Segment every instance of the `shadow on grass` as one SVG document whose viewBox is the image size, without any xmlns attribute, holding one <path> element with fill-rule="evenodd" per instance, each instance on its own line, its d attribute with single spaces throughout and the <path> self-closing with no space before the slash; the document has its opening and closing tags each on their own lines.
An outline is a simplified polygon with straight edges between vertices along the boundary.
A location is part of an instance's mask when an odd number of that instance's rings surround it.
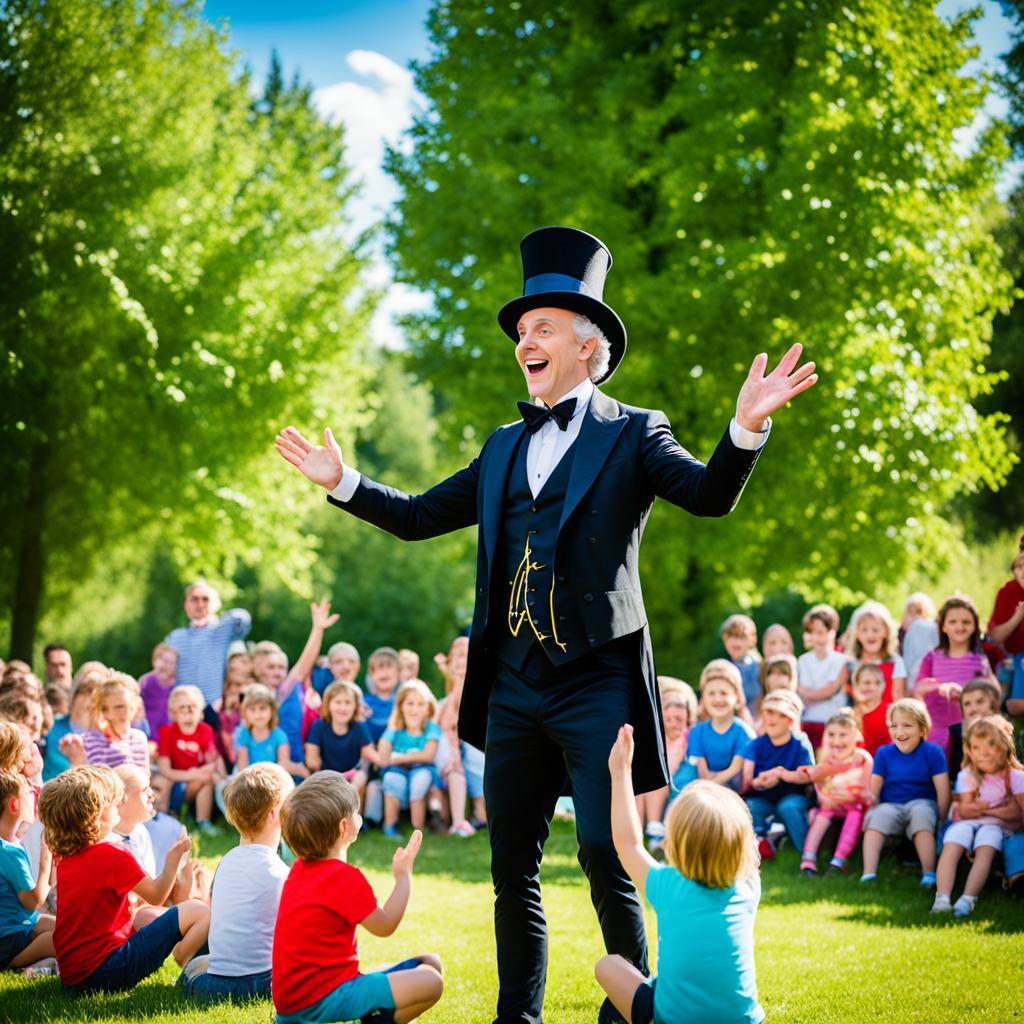
<svg viewBox="0 0 1024 1024">
<path fill-rule="evenodd" d="M 1019 934 L 1024 932 L 1022 901 L 1003 892 L 999 881 L 994 875 L 990 877 L 973 914 L 966 920 L 954 919 L 951 914 L 931 915 L 930 910 L 934 897 L 934 889 L 920 886 L 920 870 L 915 866 L 905 866 L 894 856 L 883 858 L 877 880 L 871 883 L 860 883 L 860 859 L 852 860 L 849 875 L 806 877 L 799 873 L 799 859 L 794 851 L 785 848 L 773 861 L 762 865 L 762 906 L 796 906 L 829 903 L 842 907 L 836 920 L 903 929 L 940 929 L 964 927 L 968 922 L 990 934 Z M 954 890 L 955 895 L 961 893 L 967 872 L 967 865 L 961 864 Z"/>
<path fill-rule="evenodd" d="M 21 1022 L 47 1022 L 66 1019 L 96 1020 L 103 1019 L 145 1020 L 180 1013 L 190 1007 L 174 983 L 150 982 L 131 990 L 114 994 L 104 993 L 86 996 L 77 996 L 67 993 L 56 978 L 17 981 L 4 989 L 0 1019 Z"/>
</svg>

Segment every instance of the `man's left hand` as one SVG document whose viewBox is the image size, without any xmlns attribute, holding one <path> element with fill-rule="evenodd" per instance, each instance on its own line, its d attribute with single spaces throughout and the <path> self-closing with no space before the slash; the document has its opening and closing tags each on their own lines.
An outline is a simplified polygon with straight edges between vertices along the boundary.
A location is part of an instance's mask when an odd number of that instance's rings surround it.
<svg viewBox="0 0 1024 1024">
<path fill-rule="evenodd" d="M 803 346 L 797 342 L 788 351 L 774 370 L 765 375 L 769 357 L 764 352 L 756 356 L 740 392 L 737 404 L 736 419 L 741 427 L 754 432 L 763 430 L 765 422 L 769 417 L 799 394 L 814 385 L 818 379 L 813 361 L 796 368 Z"/>
</svg>

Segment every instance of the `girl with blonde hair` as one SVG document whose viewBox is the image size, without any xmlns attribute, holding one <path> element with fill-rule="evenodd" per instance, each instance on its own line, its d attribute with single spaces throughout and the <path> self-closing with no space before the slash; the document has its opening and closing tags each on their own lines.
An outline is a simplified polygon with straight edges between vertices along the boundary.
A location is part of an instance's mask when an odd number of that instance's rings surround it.
<svg viewBox="0 0 1024 1024">
<path fill-rule="evenodd" d="M 964 740 L 963 767 L 958 775 L 955 790 L 954 821 L 946 831 L 937 871 L 936 896 L 932 908 L 932 913 L 953 912 L 958 919 L 970 915 L 990 873 L 996 854 L 1002 850 L 1005 839 L 1020 831 L 1024 812 L 1024 768 L 1016 755 L 1012 725 L 999 715 L 977 718 L 968 726 Z M 960 856 L 973 853 L 973 860 L 962 894 L 954 904 L 950 901 Z"/>
<path fill-rule="evenodd" d="M 608 997 L 599 1014 L 599 1022 L 618 1020 L 612 1008 L 633 1024 L 681 1024 L 685 1021 L 722 1020 L 759 1024 L 765 1015 L 757 996 L 753 946 L 754 921 L 760 896 L 759 861 L 750 812 L 736 792 L 707 781 L 694 781 L 673 803 L 668 811 L 665 848 L 668 864 L 657 864 L 645 849 L 632 786 L 633 728 L 629 724 L 622 726 L 610 754 L 612 834 L 616 852 L 641 897 L 648 900 L 656 912 L 658 928 L 658 976 L 648 980 L 631 962 L 614 953 L 597 962 L 595 976 Z"/>
</svg>

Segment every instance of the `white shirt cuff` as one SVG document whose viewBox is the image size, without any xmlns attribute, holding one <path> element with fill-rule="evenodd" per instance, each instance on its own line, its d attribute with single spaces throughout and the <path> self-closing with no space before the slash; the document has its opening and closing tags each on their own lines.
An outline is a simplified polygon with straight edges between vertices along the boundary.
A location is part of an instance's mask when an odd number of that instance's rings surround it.
<svg viewBox="0 0 1024 1024">
<path fill-rule="evenodd" d="M 748 450 L 758 450 L 766 442 L 771 426 L 771 419 L 764 420 L 764 428 L 760 431 L 751 431 L 738 424 L 737 420 L 734 418 L 730 421 L 729 430 L 732 443 L 738 448 Z"/>
<path fill-rule="evenodd" d="M 328 495 L 340 502 L 348 502 L 353 496 L 361 480 L 361 474 L 348 466 L 344 466 L 341 481 Z"/>
</svg>

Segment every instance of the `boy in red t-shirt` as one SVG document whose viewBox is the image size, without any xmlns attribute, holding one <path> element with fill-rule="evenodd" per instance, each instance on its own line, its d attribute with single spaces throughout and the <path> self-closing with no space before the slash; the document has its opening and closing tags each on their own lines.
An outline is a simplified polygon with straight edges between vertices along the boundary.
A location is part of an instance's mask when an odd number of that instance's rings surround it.
<svg viewBox="0 0 1024 1024">
<path fill-rule="evenodd" d="M 123 784 L 110 767 L 82 764 L 59 775 L 44 786 L 39 798 L 38 815 L 44 826 L 44 840 L 57 859 L 56 886 L 59 906 L 53 940 L 62 983 L 78 993 L 127 990 L 160 968 L 170 952 L 183 967 L 207 941 L 210 909 L 197 900 L 188 900 L 171 908 L 145 927 L 133 933 L 129 893 L 134 892 L 144 900 L 157 906 L 168 898 L 181 860 L 189 850 L 190 840 L 185 836 L 169 849 L 163 871 L 156 879 L 148 877 L 128 849 L 107 839 L 118 818 L 117 807 L 123 797 Z"/>
<path fill-rule="evenodd" d="M 346 863 L 347 849 L 358 837 L 362 822 L 357 791 L 340 773 L 321 770 L 288 795 L 281 810 L 282 835 L 297 857 L 282 890 L 273 943 L 272 986 L 278 1024 L 361 1020 L 405 1024 L 426 1011 L 440 999 L 443 989 L 440 958 L 433 954 L 424 954 L 375 973 L 360 973 L 355 928 L 360 924 L 375 936 L 390 936 L 404 917 L 409 897 L 413 864 L 422 840 L 422 832 L 414 831 L 406 847 L 397 849 L 393 859 L 394 889 L 381 908 L 364 873 Z"/>
<path fill-rule="evenodd" d="M 193 685 L 180 685 L 173 689 L 168 699 L 168 711 L 173 723 L 160 727 L 158 750 L 158 770 L 172 785 L 170 803 L 172 812 L 179 809 L 183 801 L 194 801 L 197 824 L 200 831 L 210 831 L 213 827 L 210 820 L 213 808 L 215 784 L 226 777 L 225 765 L 217 747 L 215 731 L 202 720 L 205 701 L 200 690 Z"/>
</svg>

